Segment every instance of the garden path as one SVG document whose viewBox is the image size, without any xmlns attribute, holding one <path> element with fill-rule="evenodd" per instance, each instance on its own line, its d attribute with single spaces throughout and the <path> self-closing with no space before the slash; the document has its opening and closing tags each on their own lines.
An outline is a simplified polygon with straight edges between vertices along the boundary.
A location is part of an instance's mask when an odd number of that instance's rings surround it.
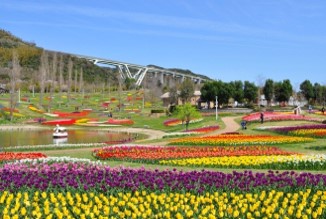
<svg viewBox="0 0 326 219">
<path fill-rule="evenodd" d="M 219 134 L 232 132 L 236 132 L 240 127 L 240 125 L 235 121 L 237 118 L 241 118 L 239 116 L 236 116 L 232 117 L 223 117 L 221 118 L 224 124 L 225 124 L 225 128 L 223 129 L 219 129 L 213 132 L 210 132 L 204 135 L 206 136 Z"/>
</svg>

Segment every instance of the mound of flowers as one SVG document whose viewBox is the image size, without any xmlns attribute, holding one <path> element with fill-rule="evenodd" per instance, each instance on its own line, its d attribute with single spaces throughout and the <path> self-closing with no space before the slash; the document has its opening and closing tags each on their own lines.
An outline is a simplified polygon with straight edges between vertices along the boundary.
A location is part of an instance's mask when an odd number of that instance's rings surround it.
<svg viewBox="0 0 326 219">
<path fill-rule="evenodd" d="M 65 117 L 83 117 L 87 116 L 90 112 L 89 110 L 85 110 L 84 112 L 84 110 L 80 112 L 79 111 L 73 112 L 66 112 L 54 111 L 53 114 L 55 114 L 62 118 Z"/>
<path fill-rule="evenodd" d="M 46 154 L 35 152 L 24 153 L 20 152 L 4 152 L 0 153 L 0 163 L 7 161 L 18 160 L 25 159 L 29 158 L 30 159 L 44 158 L 48 156 L 44 155 Z"/>
<path fill-rule="evenodd" d="M 321 174 L 299 173 L 286 171 L 281 173 L 270 171 L 263 173 L 254 173 L 250 171 L 226 173 L 209 171 L 192 171 L 186 172 L 174 170 L 154 170 L 123 168 L 124 167 L 114 168 L 85 160 L 71 160 L 62 158 L 58 160 L 44 159 L 6 164 L 0 168 L 0 211 L 3 218 L 126 218 L 246 218 L 325 218 L 326 214 L 326 175 Z"/>
<path fill-rule="evenodd" d="M 214 131 L 219 129 L 220 127 L 217 125 L 213 126 L 208 126 L 199 128 L 191 129 L 186 130 L 185 132 L 191 132 L 202 133 L 206 133 Z"/>
<path fill-rule="evenodd" d="M 4 112 L 5 113 L 3 114 L 10 115 L 11 112 L 13 116 L 16 117 L 24 117 L 24 115 L 18 112 L 20 111 L 17 109 L 5 107 L 1 107 L 3 108 L 0 108 L 0 110 Z M 0 116 L 1 118 L 1 114 Z"/>
<path fill-rule="evenodd" d="M 93 156 L 98 159 L 105 160 L 111 159 L 118 160 L 137 161 L 141 161 L 157 163 L 157 161 L 162 159 L 191 158 L 213 157 L 234 156 L 241 156 L 250 155 L 254 156 L 269 155 L 289 155 L 294 154 L 289 152 L 283 151 L 276 147 L 264 146 L 237 146 L 203 147 L 186 147 L 164 146 L 155 146 L 133 145 L 128 145 L 126 146 L 110 146 L 97 149 L 93 150 Z"/>
<path fill-rule="evenodd" d="M 224 145 L 272 145 L 279 144 L 296 143 L 311 142 L 315 139 L 306 137 L 282 136 L 260 135 L 248 135 L 226 134 L 224 135 L 219 135 L 199 137 L 191 137 L 181 138 L 170 141 L 169 145 L 201 145 L 205 146 L 209 145 L 213 146 Z"/>
<path fill-rule="evenodd" d="M 4 107 L 0 109 L 3 111 L 8 112 L 20 113 L 19 112 L 19 111 L 20 110 L 6 107 Z"/>
<path fill-rule="evenodd" d="M 320 121 L 320 119 L 307 116 L 283 112 L 264 112 L 264 121 L 280 121 L 295 120 L 314 121 Z M 260 113 L 258 112 L 259 113 L 254 113 L 244 116 L 242 119 L 248 122 L 256 122 L 260 121 Z"/>
<path fill-rule="evenodd" d="M 36 112 L 40 113 L 44 113 L 44 111 L 39 109 L 32 105 L 29 105 L 28 108 L 33 111 Z"/>
<path fill-rule="evenodd" d="M 68 119 L 60 119 L 52 120 L 44 121 L 40 124 L 45 125 L 50 125 L 54 126 L 58 124 L 59 125 L 72 125 L 76 123 L 76 119 L 72 119 L 66 118 Z"/>
<path fill-rule="evenodd" d="M 163 122 L 163 125 L 168 126 L 174 126 L 183 124 L 181 120 L 176 118 L 170 118 L 172 119 L 168 119 Z M 203 118 L 199 118 L 201 119 L 194 119 L 190 120 L 190 123 L 194 123 L 199 122 L 203 120 Z"/>
<path fill-rule="evenodd" d="M 25 117 L 25 115 L 21 114 L 22 113 L 12 112 L 12 115 L 15 117 Z M 6 111 L 3 112 L 7 115 L 10 115 L 10 112 Z M 1 116 L 1 115 L 0 114 L 0 116 Z"/>
</svg>

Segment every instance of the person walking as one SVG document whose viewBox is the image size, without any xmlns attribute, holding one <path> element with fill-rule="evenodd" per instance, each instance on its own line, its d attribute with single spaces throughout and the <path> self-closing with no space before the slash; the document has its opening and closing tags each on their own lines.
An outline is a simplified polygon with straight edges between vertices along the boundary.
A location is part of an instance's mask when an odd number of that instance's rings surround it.
<svg viewBox="0 0 326 219">
<path fill-rule="evenodd" d="M 264 113 L 262 111 L 260 114 L 260 122 L 263 123 L 264 121 Z"/>
</svg>

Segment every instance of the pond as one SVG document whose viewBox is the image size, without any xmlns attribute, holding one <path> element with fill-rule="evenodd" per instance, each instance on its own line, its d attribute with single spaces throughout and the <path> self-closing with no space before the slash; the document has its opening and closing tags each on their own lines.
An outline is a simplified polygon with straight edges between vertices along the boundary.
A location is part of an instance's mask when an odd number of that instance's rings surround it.
<svg viewBox="0 0 326 219">
<path fill-rule="evenodd" d="M 113 132 L 102 130 L 88 130 L 84 129 L 68 130 L 68 137 L 55 139 L 52 136 L 53 131 L 49 129 L 50 130 L 38 130 L 40 129 L 34 130 L 23 130 L 0 130 L 0 147 L 20 146 L 29 145 L 33 145 L 64 144 L 90 143 L 102 143 L 115 144 L 120 143 L 129 142 L 136 138 L 137 134 L 128 133 L 120 132 Z"/>
</svg>

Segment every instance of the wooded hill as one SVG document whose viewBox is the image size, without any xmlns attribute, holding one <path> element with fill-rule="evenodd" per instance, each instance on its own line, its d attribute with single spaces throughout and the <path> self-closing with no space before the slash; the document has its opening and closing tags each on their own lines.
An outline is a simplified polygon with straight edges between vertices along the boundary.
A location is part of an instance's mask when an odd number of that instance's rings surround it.
<svg viewBox="0 0 326 219">
<path fill-rule="evenodd" d="M 6 85 L 10 82 L 9 73 L 12 66 L 13 50 L 16 50 L 21 68 L 20 83 L 20 88 L 23 90 L 30 90 L 32 84 L 36 92 L 39 88 L 40 75 L 41 58 L 45 50 L 47 59 L 46 67 L 49 71 L 47 72 L 56 71 L 58 72 L 51 73 L 52 76 L 47 75 L 45 80 L 54 85 L 53 81 L 59 83 L 59 81 L 67 86 L 67 81 L 70 79 L 75 81 L 80 79 L 80 74 L 82 74 L 83 80 L 83 86 L 86 91 L 90 89 L 102 89 L 103 87 L 113 89 L 117 89 L 119 81 L 118 78 L 119 73 L 116 68 L 102 67 L 96 65 L 84 59 L 82 59 L 59 52 L 47 51 L 47 50 L 37 46 L 35 42 L 27 42 L 15 36 L 9 32 L 0 29 L 0 84 Z M 163 90 L 171 85 L 160 84 L 156 79 L 145 78 L 147 87 L 151 89 L 155 88 Z M 168 70 L 190 75 L 199 76 L 209 79 L 208 77 L 201 75 L 195 74 L 189 70 L 186 70 L 174 68 L 175 69 L 166 69 Z M 69 62 L 72 62 L 72 71 L 71 76 L 69 76 Z M 163 69 L 165 68 L 154 65 L 149 65 L 147 66 Z M 125 83 L 122 83 L 125 89 Z M 72 89 L 77 89 L 76 87 L 72 87 Z"/>
</svg>

